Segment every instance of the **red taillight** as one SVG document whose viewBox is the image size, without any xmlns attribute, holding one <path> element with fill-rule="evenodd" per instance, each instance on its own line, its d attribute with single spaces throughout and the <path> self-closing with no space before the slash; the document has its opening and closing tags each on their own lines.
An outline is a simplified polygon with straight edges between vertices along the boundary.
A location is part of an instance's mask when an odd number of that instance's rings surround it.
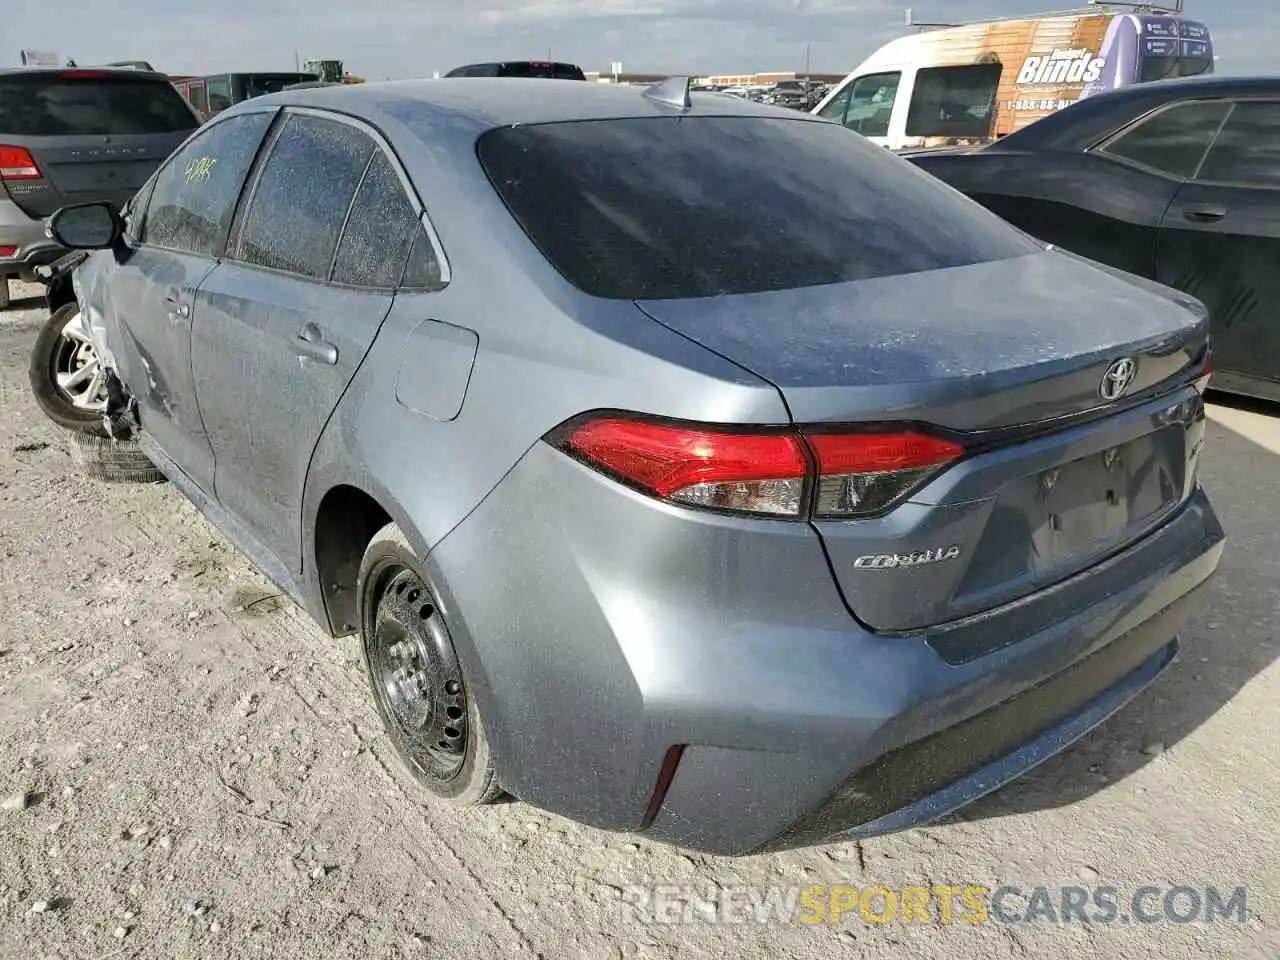
<svg viewBox="0 0 1280 960">
<path fill-rule="evenodd" d="M 4 259 L 11 258 L 15 255 L 17 250 L 16 246 L 0 246 L 0 259 Z"/>
<path fill-rule="evenodd" d="M 0 144 L 0 180 L 10 181 L 14 180 L 37 179 L 41 178 L 41 174 L 34 160 L 28 150 L 22 147 Z"/>
<path fill-rule="evenodd" d="M 793 434 L 742 434 L 616 418 L 591 419 L 567 433 L 562 445 L 573 454 L 656 496 L 698 506 L 747 512 L 799 516 L 808 466 L 799 438 Z"/>
<path fill-rule="evenodd" d="M 60 77 L 63 79 L 102 79 L 106 77 L 107 73 L 103 71 L 80 69 L 62 71 Z"/>
<path fill-rule="evenodd" d="M 649 494 L 686 505 L 725 511 L 782 517 L 858 518 L 875 515 L 896 504 L 965 452 L 958 443 L 914 432 L 804 433 L 787 428 L 745 432 L 701 425 L 676 425 L 604 415 L 569 424 L 548 437 L 555 446 L 579 460 Z"/>
</svg>

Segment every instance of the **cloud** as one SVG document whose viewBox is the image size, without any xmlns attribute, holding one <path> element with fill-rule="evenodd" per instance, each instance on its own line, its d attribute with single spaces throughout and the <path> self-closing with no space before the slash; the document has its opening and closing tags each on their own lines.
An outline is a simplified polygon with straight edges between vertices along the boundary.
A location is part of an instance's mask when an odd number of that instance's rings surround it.
<svg viewBox="0 0 1280 960">
<path fill-rule="evenodd" d="M 49 16 L 44 0 L 6 0 L 3 58 L 16 63 L 18 47 L 50 50 L 82 62 L 143 58 L 172 73 L 293 69 L 294 55 L 340 57 L 351 71 L 373 79 L 425 76 L 476 60 L 554 57 L 599 70 L 620 59 L 627 70 L 694 73 L 802 69 L 807 45 L 815 72 L 847 72 L 881 43 L 903 32 L 903 12 L 910 4 L 919 19 L 968 19 L 1036 13 L 1053 6 L 1043 0 L 767 0 L 482 0 L 471 6 L 457 0 L 220 0 L 207 6 L 191 0 L 63 0 Z M 1279 66 L 1269 40 L 1280 32 L 1280 14 L 1273 0 L 1237 0 L 1193 12 L 1207 19 L 1217 38 L 1223 71 L 1248 72 Z"/>
</svg>

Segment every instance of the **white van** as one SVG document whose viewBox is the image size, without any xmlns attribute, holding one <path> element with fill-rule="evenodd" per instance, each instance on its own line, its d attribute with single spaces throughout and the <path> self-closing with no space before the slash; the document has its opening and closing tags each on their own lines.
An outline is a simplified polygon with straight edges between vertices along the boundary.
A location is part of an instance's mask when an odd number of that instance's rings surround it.
<svg viewBox="0 0 1280 960">
<path fill-rule="evenodd" d="M 1097 6 L 1084 11 L 976 23 L 928 30 L 888 42 L 853 70 L 812 112 L 839 122 L 892 149 L 977 145 L 1002 137 L 1052 112 L 1099 91 L 1133 83 L 1213 72 L 1214 57 L 1209 29 L 1202 23 L 1182 18 L 1179 11 L 1142 13 L 1100 12 Z"/>
</svg>

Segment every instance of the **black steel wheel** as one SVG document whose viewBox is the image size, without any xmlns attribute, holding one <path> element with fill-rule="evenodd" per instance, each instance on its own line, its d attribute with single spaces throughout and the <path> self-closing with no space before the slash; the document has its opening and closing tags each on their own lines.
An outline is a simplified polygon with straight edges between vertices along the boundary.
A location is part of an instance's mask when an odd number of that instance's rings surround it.
<svg viewBox="0 0 1280 960">
<path fill-rule="evenodd" d="M 393 524 L 378 533 L 366 552 L 358 584 L 362 646 L 371 689 L 385 728 L 403 762 L 419 782 L 434 794 L 465 805 L 489 802 L 500 794 L 479 714 L 450 634 L 446 617 L 404 536 Z"/>
</svg>

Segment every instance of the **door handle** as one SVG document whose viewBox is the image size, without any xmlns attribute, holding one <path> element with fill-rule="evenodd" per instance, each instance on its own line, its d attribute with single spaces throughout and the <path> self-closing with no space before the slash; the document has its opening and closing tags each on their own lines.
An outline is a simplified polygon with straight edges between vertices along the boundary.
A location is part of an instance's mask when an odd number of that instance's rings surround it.
<svg viewBox="0 0 1280 960">
<path fill-rule="evenodd" d="M 1228 210 L 1224 207 L 1213 205 L 1203 205 L 1184 209 L 1183 214 L 1185 219 L 1195 222 L 1216 222 L 1226 217 Z"/>
<path fill-rule="evenodd" d="M 322 335 L 318 327 L 313 323 L 307 323 L 292 340 L 292 346 L 295 353 L 304 358 L 312 359 L 327 365 L 336 365 L 338 358 L 338 350 L 336 345 L 323 339 Z"/>
</svg>

